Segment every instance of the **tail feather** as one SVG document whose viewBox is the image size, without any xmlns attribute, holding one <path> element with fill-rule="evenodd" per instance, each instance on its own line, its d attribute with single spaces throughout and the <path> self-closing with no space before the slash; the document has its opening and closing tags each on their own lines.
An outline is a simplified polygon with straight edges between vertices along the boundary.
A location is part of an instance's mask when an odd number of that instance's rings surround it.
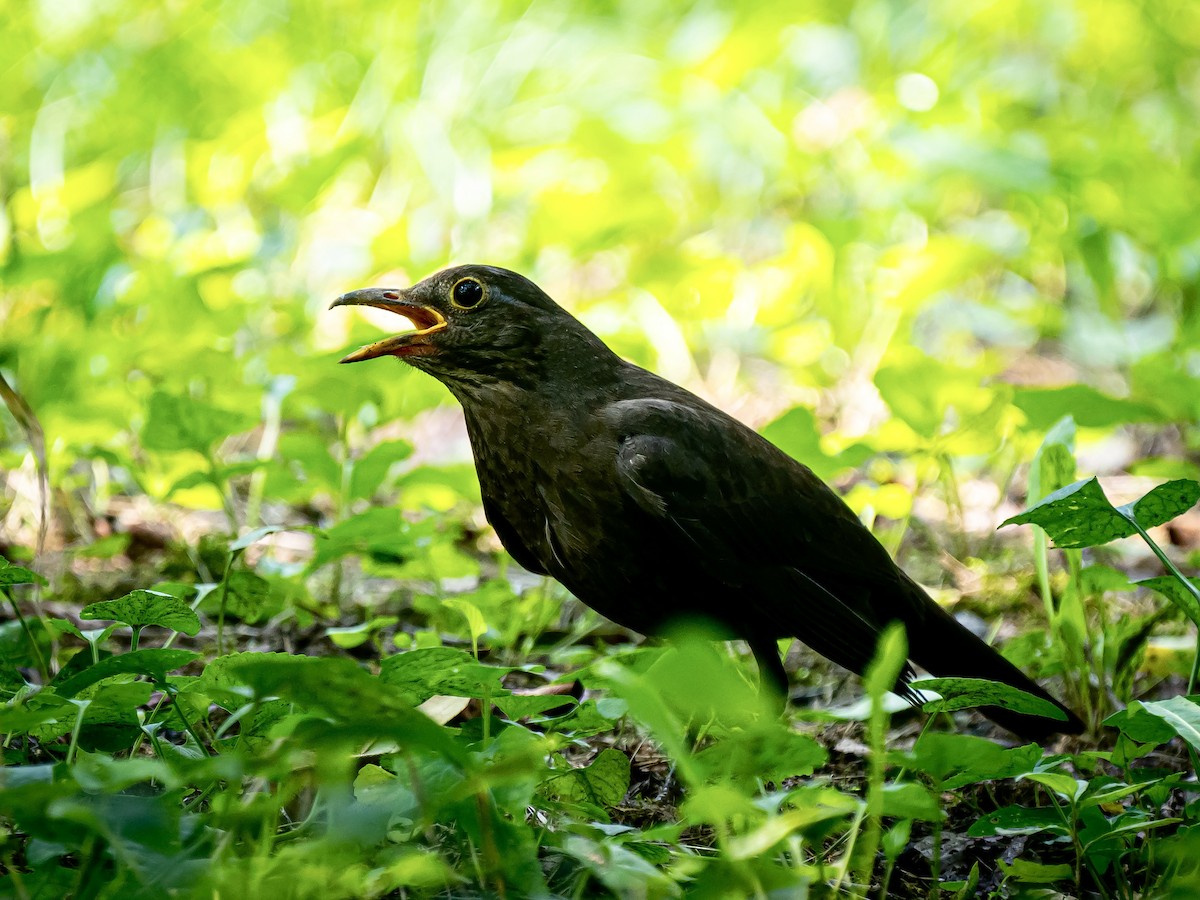
<svg viewBox="0 0 1200 900">
<path fill-rule="evenodd" d="M 935 611 L 915 628 L 909 627 L 910 658 L 935 676 L 979 678 L 1005 684 L 1050 702 L 1066 715 L 1066 721 L 1022 713 L 998 706 L 979 707 L 982 713 L 1006 729 L 1026 739 L 1041 741 L 1055 734 L 1078 734 L 1085 730 L 1085 725 L 1070 709 L 1050 694 L 1016 666 L 960 623 L 948 612 L 932 603 Z"/>
</svg>

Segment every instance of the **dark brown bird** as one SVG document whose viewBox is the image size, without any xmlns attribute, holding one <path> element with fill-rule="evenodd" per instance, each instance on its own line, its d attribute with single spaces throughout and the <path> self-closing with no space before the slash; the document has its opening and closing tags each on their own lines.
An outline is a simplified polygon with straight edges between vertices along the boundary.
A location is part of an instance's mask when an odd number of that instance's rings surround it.
<svg viewBox="0 0 1200 900">
<path fill-rule="evenodd" d="M 508 552 L 528 571 L 554 576 L 583 602 L 620 625 L 648 634 L 685 615 L 709 618 L 749 644 L 764 675 L 786 691 L 787 680 L 775 640 L 795 636 L 829 659 L 861 675 L 872 659 L 881 629 L 896 619 L 906 627 L 912 660 L 935 675 L 983 678 L 1011 685 L 1054 703 L 1067 717 L 1065 722 L 987 707 L 989 718 L 1022 736 L 1040 739 L 1057 732 L 1079 732 L 1083 725 L 1073 714 L 944 610 L 904 573 L 840 498 L 808 469 L 743 424 L 679 386 L 616 356 L 601 340 L 524 276 L 501 268 L 473 265 L 444 270 L 407 289 L 367 289 L 344 294 L 332 306 L 365 305 L 392 311 L 408 318 L 418 329 L 387 338 L 345 356 L 343 364 L 392 355 L 440 380 L 463 405 L 486 515 Z M 909 669 L 897 689 L 906 692 Z"/>
</svg>

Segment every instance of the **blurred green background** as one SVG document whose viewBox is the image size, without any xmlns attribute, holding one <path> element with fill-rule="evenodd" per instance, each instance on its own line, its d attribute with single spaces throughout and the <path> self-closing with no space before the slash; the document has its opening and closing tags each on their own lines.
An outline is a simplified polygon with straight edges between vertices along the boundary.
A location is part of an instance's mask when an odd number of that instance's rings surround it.
<svg viewBox="0 0 1200 900">
<path fill-rule="evenodd" d="M 235 525 L 257 524 L 272 500 L 342 514 L 394 486 L 408 441 L 427 433 L 420 464 L 465 461 L 452 429 L 421 425 L 450 398 L 433 380 L 390 362 L 338 368 L 338 353 L 395 325 L 325 308 L 339 292 L 372 284 L 404 285 L 450 263 L 484 262 L 522 270 L 627 356 L 693 388 L 760 428 L 827 477 L 875 459 L 850 501 L 903 519 L 914 490 L 967 468 L 1009 473 L 1065 412 L 1088 430 L 1145 422 L 1130 446 L 1103 457 L 1110 468 L 1186 473 L 1198 413 L 1200 245 L 1200 6 L 1191 1 L 686 3 L 652 2 L 168 2 L 6 0 L 0 13 L 0 371 L 42 421 L 53 484 L 95 513 L 114 495 L 144 495 L 227 511 Z M 6 543 L 32 543 L 31 440 L 17 419 L 0 413 L 1 519 Z M 457 469 L 410 496 L 437 507 L 471 493 L 470 479 Z M 378 478 L 348 487 L 345 462 L 376 447 Z M 78 514 L 52 528 L 52 541 L 68 542 L 88 529 Z"/>
</svg>

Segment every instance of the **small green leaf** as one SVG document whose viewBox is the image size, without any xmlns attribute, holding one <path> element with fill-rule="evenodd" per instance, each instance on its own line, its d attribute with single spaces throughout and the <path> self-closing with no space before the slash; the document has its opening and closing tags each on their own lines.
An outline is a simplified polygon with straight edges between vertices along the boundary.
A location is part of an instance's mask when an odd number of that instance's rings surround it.
<svg viewBox="0 0 1200 900">
<path fill-rule="evenodd" d="M 23 567 L 13 565 L 0 556 L 0 586 L 24 584 L 35 584 L 46 585 L 47 581 L 41 576 Z"/>
<path fill-rule="evenodd" d="M 1068 716 L 1051 702 L 1006 684 L 973 678 L 933 678 L 912 682 L 911 687 L 921 690 L 929 690 L 942 695 L 940 699 L 931 700 L 923 704 L 924 711 L 931 713 L 986 706 L 998 706 L 1014 712 L 1045 717 L 1065 722 Z"/>
<path fill-rule="evenodd" d="M 246 549 L 264 537 L 283 531 L 290 530 L 287 526 L 279 525 L 262 526 L 247 533 L 229 545 L 229 552 L 237 552 Z"/>
<path fill-rule="evenodd" d="M 628 790 L 630 778 L 630 760 L 624 753 L 614 748 L 606 748 L 587 766 L 553 774 L 541 783 L 541 789 L 551 796 L 563 801 L 590 804 L 604 808 L 610 808 L 621 802 Z"/>
<path fill-rule="evenodd" d="M 478 656 L 478 638 L 486 635 L 488 628 L 481 611 L 475 604 L 468 600 L 460 598 L 454 598 L 443 601 L 444 606 L 457 610 L 465 618 L 472 645 L 472 653 Z"/>
<path fill-rule="evenodd" d="M 1077 779 L 1067 774 L 1054 772 L 1031 772 L 1020 777 L 1025 780 L 1029 780 L 1043 785 L 1069 801 L 1075 801 L 1086 788 L 1088 783 Z"/>
<path fill-rule="evenodd" d="M 1095 477 L 1083 481 L 1079 481 L 1051 493 L 1040 502 L 1023 512 L 1004 521 L 1000 527 L 1015 524 L 1035 524 L 1041 526 L 1059 548 L 1076 549 L 1101 545 L 1136 533 L 1136 529 L 1108 500 Z"/>
<path fill-rule="evenodd" d="M 1074 869 L 1068 864 L 1044 864 L 1022 859 L 1016 859 L 1011 864 L 1000 860 L 999 865 L 1008 877 L 1025 883 L 1042 884 L 1047 884 L 1062 880 L 1074 879 Z"/>
<path fill-rule="evenodd" d="M 1007 806 L 978 819 L 969 829 L 967 833 L 972 837 L 1003 837 L 1034 834 L 1043 831 L 1050 831 L 1064 836 L 1069 833 L 1061 815 L 1054 808 L 1027 808 L 1019 806 Z"/>
<path fill-rule="evenodd" d="M 135 590 L 119 599 L 89 604 L 80 613 L 80 618 L 86 620 L 105 620 L 121 622 L 135 628 L 156 625 L 192 636 L 198 633 L 201 626 L 198 616 L 187 603 L 172 595 L 149 590 Z"/>
</svg>

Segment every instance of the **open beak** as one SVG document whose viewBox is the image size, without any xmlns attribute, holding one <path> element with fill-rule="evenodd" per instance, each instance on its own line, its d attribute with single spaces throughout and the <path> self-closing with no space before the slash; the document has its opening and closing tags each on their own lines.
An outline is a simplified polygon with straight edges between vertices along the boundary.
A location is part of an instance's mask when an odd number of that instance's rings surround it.
<svg viewBox="0 0 1200 900">
<path fill-rule="evenodd" d="M 447 321 L 443 315 L 432 307 L 412 301 L 407 290 L 372 288 L 353 291 L 340 296 L 331 304 L 330 309 L 340 306 L 369 306 L 390 311 L 406 317 L 415 326 L 416 330 L 402 333 L 364 346 L 342 358 L 339 363 L 352 363 L 388 355 L 400 357 L 429 354 L 435 352 L 429 340 L 429 336 L 447 327 Z"/>
</svg>

